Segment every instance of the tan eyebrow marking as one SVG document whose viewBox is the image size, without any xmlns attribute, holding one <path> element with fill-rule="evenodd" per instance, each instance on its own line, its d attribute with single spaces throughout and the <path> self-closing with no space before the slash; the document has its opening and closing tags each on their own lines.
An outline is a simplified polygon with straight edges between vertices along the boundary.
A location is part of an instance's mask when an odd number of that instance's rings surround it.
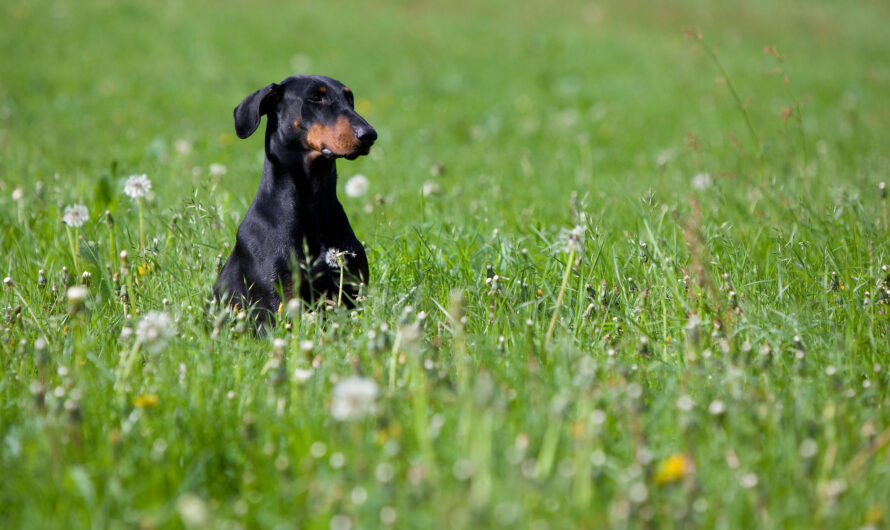
<svg viewBox="0 0 890 530">
<path fill-rule="evenodd" d="M 325 94 L 326 92 L 326 87 L 322 86 L 321 85 L 318 89 L 318 92 L 321 94 Z"/>
</svg>

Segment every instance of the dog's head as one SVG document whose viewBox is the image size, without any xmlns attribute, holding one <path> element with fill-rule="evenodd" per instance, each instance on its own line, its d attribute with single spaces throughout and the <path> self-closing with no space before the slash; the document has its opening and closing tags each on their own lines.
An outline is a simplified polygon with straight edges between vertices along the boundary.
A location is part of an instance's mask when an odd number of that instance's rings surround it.
<svg viewBox="0 0 890 530">
<path fill-rule="evenodd" d="M 289 149 L 306 151 L 318 156 L 333 158 L 344 157 L 351 160 L 368 153 L 378 135 L 372 126 L 355 111 L 353 95 L 350 89 L 338 81 L 324 76 L 291 76 L 277 84 L 273 83 L 247 96 L 234 110 L 235 131 L 241 139 L 251 136 L 258 127 L 261 115 L 268 115 L 268 133 L 275 145 Z"/>
</svg>

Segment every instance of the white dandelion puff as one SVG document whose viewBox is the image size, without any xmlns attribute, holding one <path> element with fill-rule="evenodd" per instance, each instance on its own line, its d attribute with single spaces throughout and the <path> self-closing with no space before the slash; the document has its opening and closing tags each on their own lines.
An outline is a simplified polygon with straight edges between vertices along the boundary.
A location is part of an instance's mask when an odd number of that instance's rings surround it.
<svg viewBox="0 0 890 530">
<path fill-rule="evenodd" d="M 192 144 L 188 140 L 184 139 L 179 139 L 174 142 L 174 147 L 177 152 L 183 155 L 188 155 L 192 150 Z"/>
<path fill-rule="evenodd" d="M 314 373 L 314 369 L 311 368 L 307 369 L 300 368 L 296 368 L 293 375 L 294 380 L 298 383 L 303 383 L 307 381 Z"/>
<path fill-rule="evenodd" d="M 689 412 L 693 408 L 695 404 L 693 399 L 688 395 L 683 395 L 677 400 L 676 404 L 679 409 L 684 412 Z"/>
<path fill-rule="evenodd" d="M 142 317 L 138 324 L 136 331 L 137 340 L 147 348 L 151 353 L 157 353 L 163 349 L 174 334 L 174 331 L 171 319 L 166 313 L 161 312 L 151 311 Z"/>
<path fill-rule="evenodd" d="M 337 383 L 333 390 L 331 412 L 332 417 L 339 421 L 357 420 L 376 412 L 376 399 L 379 392 L 378 385 L 371 379 L 353 376 L 344 379 Z"/>
<path fill-rule="evenodd" d="M 425 181 L 422 186 L 422 193 L 425 198 L 431 196 L 441 194 L 441 187 L 438 183 L 431 181 Z"/>
<path fill-rule="evenodd" d="M 560 247 L 566 252 L 579 252 L 583 251 L 586 228 L 585 226 L 577 225 L 571 229 L 561 229 L 559 237 L 560 241 Z"/>
<path fill-rule="evenodd" d="M 71 286 L 67 291 L 67 298 L 70 306 L 75 307 L 82 307 L 88 295 L 88 291 L 86 287 L 80 286 Z"/>
<path fill-rule="evenodd" d="M 362 174 L 356 174 L 347 181 L 345 185 L 345 192 L 348 197 L 353 198 L 357 198 L 363 196 L 369 190 L 369 182 L 366 176 Z"/>
<path fill-rule="evenodd" d="M 151 181 L 148 179 L 146 174 L 136 174 L 129 176 L 125 183 L 124 190 L 125 194 L 132 198 L 140 198 L 146 196 L 151 190 Z"/>
<path fill-rule="evenodd" d="M 71 227 L 76 228 L 82 226 L 85 222 L 89 220 L 89 216 L 87 208 L 82 204 L 77 204 L 65 207 L 62 219 L 62 222 Z"/>
<path fill-rule="evenodd" d="M 712 179 L 709 173 L 703 172 L 704 173 L 699 173 L 693 176 L 691 182 L 693 188 L 697 190 L 703 190 L 707 189 L 711 187 L 713 183 Z"/>
<path fill-rule="evenodd" d="M 748 473 L 743 475 L 740 479 L 741 486 L 746 489 L 750 489 L 756 486 L 759 481 L 758 476 L 754 473 Z"/>
<path fill-rule="evenodd" d="M 340 264 L 340 259 L 346 256 L 350 256 L 354 257 L 356 254 L 353 252 L 343 250 L 339 250 L 335 248 L 329 248 L 325 253 L 324 258 L 325 262 L 329 267 L 334 268 L 339 268 Z"/>
<path fill-rule="evenodd" d="M 211 176 L 218 177 L 227 174 L 227 167 L 220 163 L 211 163 L 209 166 L 209 172 Z"/>
</svg>

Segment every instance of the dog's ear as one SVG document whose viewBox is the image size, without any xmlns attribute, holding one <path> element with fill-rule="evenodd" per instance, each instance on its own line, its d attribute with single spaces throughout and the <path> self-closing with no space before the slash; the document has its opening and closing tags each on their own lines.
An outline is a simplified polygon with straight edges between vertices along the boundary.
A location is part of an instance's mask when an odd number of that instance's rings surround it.
<svg viewBox="0 0 890 530">
<path fill-rule="evenodd" d="M 247 96 L 234 110 L 234 120 L 236 133 L 240 139 L 244 139 L 252 135 L 258 127 L 261 115 L 266 114 L 267 110 L 265 103 L 269 100 L 271 95 L 277 93 L 278 85 L 273 83 Z"/>
</svg>

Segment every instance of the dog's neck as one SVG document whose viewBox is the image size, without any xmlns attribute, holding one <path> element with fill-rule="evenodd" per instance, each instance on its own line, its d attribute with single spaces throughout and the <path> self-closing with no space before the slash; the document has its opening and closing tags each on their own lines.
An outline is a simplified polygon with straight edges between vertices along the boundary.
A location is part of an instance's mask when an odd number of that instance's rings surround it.
<svg viewBox="0 0 890 530">
<path fill-rule="evenodd" d="M 315 151 L 295 150 L 283 149 L 274 145 L 275 139 L 267 133 L 265 148 L 265 154 L 263 174 L 260 186 L 260 193 L 275 195 L 279 199 L 293 199 L 296 206 L 325 205 L 332 201 L 336 201 L 336 186 L 337 176 L 335 159 L 328 158 Z"/>
</svg>

